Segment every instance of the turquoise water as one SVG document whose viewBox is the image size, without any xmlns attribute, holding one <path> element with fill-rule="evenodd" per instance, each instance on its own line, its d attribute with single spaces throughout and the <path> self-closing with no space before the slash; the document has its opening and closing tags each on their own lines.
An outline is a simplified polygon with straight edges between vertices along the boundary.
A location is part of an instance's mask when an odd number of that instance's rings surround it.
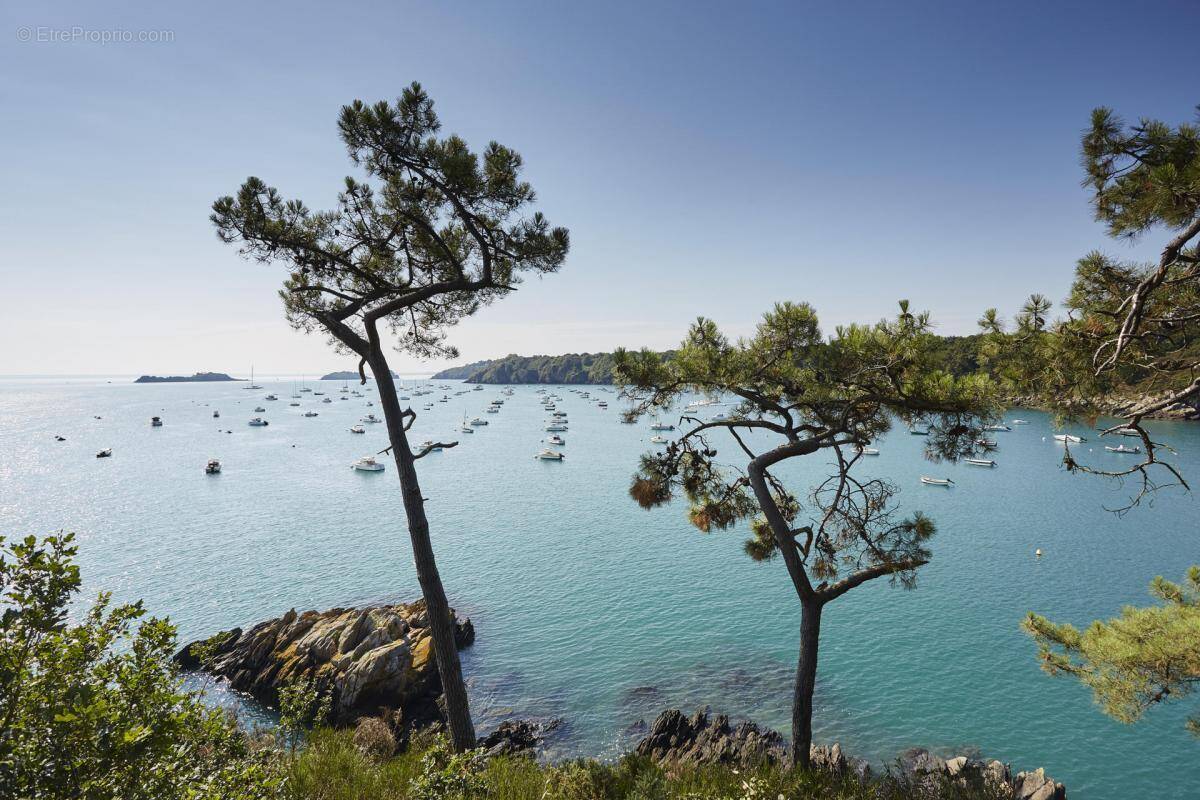
<svg viewBox="0 0 1200 800">
<path fill-rule="evenodd" d="M 781 564 L 755 565 L 741 554 L 738 532 L 701 535 L 686 523 L 682 504 L 643 512 L 625 494 L 637 457 L 649 445 L 649 424 L 621 425 L 614 395 L 607 412 L 563 388 L 558 406 L 571 414 L 564 463 L 537 462 L 544 414 L 532 387 L 517 387 L 500 414 L 456 448 L 418 462 L 439 561 L 451 602 L 476 621 L 478 643 L 464 654 L 476 719 L 483 729 L 510 715 L 561 715 L 568 723 L 559 746 L 564 752 L 612 755 L 630 742 L 630 726 L 666 707 L 703 705 L 786 730 L 798 626 L 797 605 Z M 914 592 L 868 584 L 830 605 L 824 617 L 815 735 L 872 759 L 889 760 L 905 747 L 974 748 L 1024 769 L 1043 765 L 1077 798 L 1194 797 L 1200 774 L 1199 744 L 1184 732 L 1185 704 L 1156 709 L 1136 727 L 1104 718 L 1079 686 L 1042 675 L 1018 623 L 1029 609 L 1078 624 L 1148 600 L 1145 587 L 1156 573 L 1177 578 L 1200 557 L 1198 499 L 1173 489 L 1121 518 L 1103 509 L 1118 505 L 1131 489 L 1063 473 L 1045 415 L 1021 411 L 1032 424 L 999 434 L 998 469 L 927 464 L 918 457 L 923 440 L 901 432 L 879 443 L 882 454 L 865 466 L 901 485 L 902 508 L 926 510 L 939 524 L 933 556 Z M 291 384 L 260 379 L 261 393 L 233 384 L 133 385 L 122 379 L 0 379 L 0 517 L 4 534 L 78 531 L 86 596 L 106 588 L 120 600 L 143 598 L 151 612 L 172 617 L 186 640 L 297 609 L 414 599 L 417 595 L 394 469 L 372 475 L 348 469 L 353 459 L 387 445 L 381 424 L 356 437 L 347 428 L 369 411 L 363 398 L 340 402 L 337 383 L 314 384 L 335 402 L 304 394 L 301 408 L 289 408 Z M 464 415 L 477 416 L 499 390 L 491 386 L 420 413 L 414 439 L 451 436 Z M 1179 447 L 1184 471 L 1200 483 L 1200 424 L 1154 423 L 1151 430 Z M 798 487 L 822 473 L 816 459 L 786 473 Z M 1092 440 L 1080 451 L 1105 464 L 1125 463 Z M 919 484 L 920 473 L 952 476 L 958 485 L 949 490 Z M 245 425 L 260 402 L 271 424 L 263 430 Z M 224 462 L 221 476 L 205 477 L 202 466 L 213 456 Z M 148 426 L 152 414 L 164 417 L 162 429 Z M 112 446 L 111 460 L 93 457 Z M 273 389 L 280 401 L 261 401 Z"/>
</svg>

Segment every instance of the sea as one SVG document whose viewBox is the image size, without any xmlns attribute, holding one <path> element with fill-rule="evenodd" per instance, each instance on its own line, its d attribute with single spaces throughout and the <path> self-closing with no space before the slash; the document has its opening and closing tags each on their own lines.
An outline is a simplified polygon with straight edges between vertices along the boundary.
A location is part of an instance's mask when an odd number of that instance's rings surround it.
<svg viewBox="0 0 1200 800">
<path fill-rule="evenodd" d="M 560 719 L 552 753 L 613 758 L 629 747 L 662 709 L 709 709 L 787 731 L 800 609 L 781 562 L 754 563 L 743 554 L 744 528 L 704 534 L 689 525 L 684 501 L 644 511 L 627 494 L 640 454 L 654 448 L 649 420 L 624 425 L 618 395 L 600 387 L 483 387 L 403 375 L 404 391 L 418 415 L 411 437 L 460 443 L 417 462 L 439 566 L 452 606 L 475 622 L 477 642 L 462 654 L 475 718 L 481 732 L 508 718 Z M 922 457 L 924 440 L 900 427 L 880 440 L 861 472 L 895 483 L 901 512 L 923 511 L 937 522 L 932 557 L 911 591 L 880 581 L 855 589 L 827 607 L 823 618 L 814 737 L 886 766 L 911 746 L 997 758 L 1019 770 L 1043 767 L 1076 798 L 1196 798 L 1200 784 L 1200 744 L 1183 727 L 1197 703 L 1189 698 L 1152 708 L 1133 726 L 1106 717 L 1079 683 L 1040 672 L 1035 644 L 1019 627 L 1029 610 L 1079 625 L 1152 600 L 1146 589 L 1156 574 L 1179 580 L 1200 558 L 1200 499 L 1179 487 L 1166 487 L 1120 514 L 1137 485 L 1065 472 L 1052 420 L 1041 412 L 1013 409 L 1006 417 L 1028 421 L 996 434 L 995 468 L 930 463 Z M 259 376 L 260 391 L 239 383 L 134 384 L 131 377 L 0 377 L 0 533 L 8 537 L 74 531 L 84 583 L 76 616 L 102 591 L 174 621 L 181 643 L 297 610 L 416 600 L 418 594 L 394 465 L 379 473 L 356 472 L 350 464 L 387 446 L 384 424 L 359 423 L 368 413 L 382 416 L 373 389 L 326 381 Z M 1200 488 L 1200 424 L 1149 422 L 1151 434 L 1178 450 L 1172 461 Z M 557 394 L 570 419 L 561 462 L 534 458 L 548 436 L 539 388 Z M 1106 452 L 1094 429 L 1081 421 L 1065 429 L 1088 440 L 1072 450 L 1097 468 L 1118 468 L 1136 457 Z M 826 455 L 791 462 L 779 475 L 801 496 L 830 470 Z M 237 707 L 249 724 L 270 724 L 270 713 L 218 687 L 211 699 Z M 734 443 L 715 436 L 712 445 L 735 461 Z M 950 488 L 921 484 L 921 475 L 951 478 Z M 457 428 L 476 416 L 488 422 L 465 435 Z M 220 475 L 204 474 L 213 457 L 223 464 Z M 506 401 L 497 415 L 483 411 L 496 398 Z M 710 417 L 728 408 L 713 404 L 699 412 Z"/>
</svg>

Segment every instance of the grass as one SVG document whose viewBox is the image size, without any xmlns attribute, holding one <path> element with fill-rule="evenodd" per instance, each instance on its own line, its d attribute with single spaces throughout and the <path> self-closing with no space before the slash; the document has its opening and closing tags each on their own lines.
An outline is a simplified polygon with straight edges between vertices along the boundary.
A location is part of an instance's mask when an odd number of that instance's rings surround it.
<svg viewBox="0 0 1200 800">
<path fill-rule="evenodd" d="M 284 796 L 290 800 L 781 800 L 993 800 L 1004 795 L 983 789 L 969 789 L 946 782 L 921 786 L 886 775 L 866 784 L 822 773 L 769 768 L 738 770 L 717 766 L 664 769 L 645 758 L 627 756 L 614 763 L 580 760 L 548 765 L 520 757 L 451 756 L 440 739 L 419 740 L 401 754 L 384 758 L 369 755 L 354 745 L 352 732 L 319 730 L 311 734 L 305 747 L 287 758 Z"/>
</svg>

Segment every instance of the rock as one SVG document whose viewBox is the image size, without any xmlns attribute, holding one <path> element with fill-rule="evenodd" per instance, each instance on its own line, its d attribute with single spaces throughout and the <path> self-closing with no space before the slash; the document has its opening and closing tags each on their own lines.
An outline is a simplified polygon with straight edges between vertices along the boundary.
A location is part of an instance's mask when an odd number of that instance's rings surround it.
<svg viewBox="0 0 1200 800">
<path fill-rule="evenodd" d="M 396 710 L 410 726 L 421 727 L 441 719 L 437 703 L 441 689 L 424 602 L 364 608 L 336 608 L 324 612 L 308 611 L 299 614 L 293 609 L 281 617 L 260 623 L 244 632 L 240 627 L 188 645 L 177 653 L 174 660 L 185 670 L 201 670 L 227 680 L 233 689 L 247 692 L 268 706 L 277 706 L 280 688 L 299 679 L 313 680 L 319 691 L 330 693 L 332 725 L 351 725 L 364 716 L 378 716 Z M 474 642 L 474 629 L 469 620 L 456 621 L 456 642 L 461 649 Z M 211 657 L 202 665 L 199 650 L 211 648 Z"/>
<path fill-rule="evenodd" d="M 1019 772 L 1012 782 L 1014 800 L 1065 800 L 1066 795 L 1064 786 L 1045 776 L 1044 769 L 1040 768 L 1032 772 Z"/>
<path fill-rule="evenodd" d="M 760 728 L 752 722 L 742 722 L 731 728 L 728 716 L 720 715 L 711 721 L 707 712 L 698 710 L 690 719 L 679 710 L 671 709 L 660 714 L 635 749 L 636 754 L 649 757 L 661 763 L 676 764 L 719 764 L 746 767 L 764 763 L 786 763 L 787 751 L 782 738 L 777 732 Z"/>
<path fill-rule="evenodd" d="M 546 735 L 560 725 L 562 720 L 554 719 L 544 723 L 530 720 L 506 721 L 500 724 L 496 730 L 478 740 L 478 747 L 484 750 L 487 757 L 506 755 L 532 755 L 540 745 Z"/>
</svg>

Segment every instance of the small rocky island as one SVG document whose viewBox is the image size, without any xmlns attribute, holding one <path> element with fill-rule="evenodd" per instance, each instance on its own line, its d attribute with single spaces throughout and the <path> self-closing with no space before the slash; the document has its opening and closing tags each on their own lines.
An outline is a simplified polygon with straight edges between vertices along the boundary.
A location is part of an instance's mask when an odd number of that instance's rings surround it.
<svg viewBox="0 0 1200 800">
<path fill-rule="evenodd" d="M 229 374 L 210 372 L 199 372 L 189 376 L 164 376 L 142 375 L 133 382 L 138 384 L 157 383 L 211 382 L 240 381 L 245 379 L 232 378 Z"/>
<path fill-rule="evenodd" d="M 361 377 L 358 371 L 336 371 L 322 376 L 320 380 L 360 381 Z M 394 371 L 390 371 L 392 379 L 398 379 L 399 375 Z M 367 380 L 373 380 L 372 376 L 368 373 Z"/>
<path fill-rule="evenodd" d="M 402 719 L 404 727 L 421 727 L 441 720 L 437 703 L 442 691 L 424 602 L 363 608 L 336 608 L 323 612 L 294 610 L 245 630 L 236 628 L 185 646 L 174 658 L 184 670 L 205 672 L 228 680 L 231 688 L 248 693 L 265 705 L 277 708 L 281 688 L 299 679 L 313 681 L 319 691 L 330 693 L 332 725 L 348 725 L 367 715 Z M 474 643 L 474 630 L 470 620 L 455 619 L 456 641 L 460 649 Z M 198 656 L 199 645 L 209 645 L 213 651 L 203 664 Z"/>
</svg>

